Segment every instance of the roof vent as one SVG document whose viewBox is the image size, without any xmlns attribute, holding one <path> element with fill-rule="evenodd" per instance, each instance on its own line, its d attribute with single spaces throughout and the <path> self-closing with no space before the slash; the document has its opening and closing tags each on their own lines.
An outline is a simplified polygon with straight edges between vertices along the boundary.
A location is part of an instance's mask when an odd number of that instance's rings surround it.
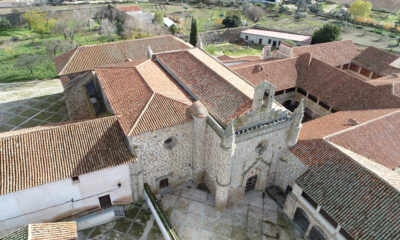
<svg viewBox="0 0 400 240">
<path fill-rule="evenodd" d="M 356 120 L 352 118 L 351 118 L 347 121 L 347 125 L 355 126 L 360 124 L 359 121 Z"/>
<path fill-rule="evenodd" d="M 263 66 L 259 65 L 256 65 L 255 68 L 257 71 L 257 72 L 261 72 L 263 70 Z"/>
<path fill-rule="evenodd" d="M 128 58 L 126 60 L 125 58 L 125 62 L 132 62 L 132 59 Z"/>
</svg>

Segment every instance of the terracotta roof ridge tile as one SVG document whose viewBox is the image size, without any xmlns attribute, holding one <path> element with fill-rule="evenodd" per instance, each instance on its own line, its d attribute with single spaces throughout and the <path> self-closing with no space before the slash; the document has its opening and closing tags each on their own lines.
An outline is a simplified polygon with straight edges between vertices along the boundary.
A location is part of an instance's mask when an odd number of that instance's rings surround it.
<svg viewBox="0 0 400 240">
<path fill-rule="evenodd" d="M 131 136 L 131 134 L 132 132 L 139 122 L 141 118 L 144 114 L 153 100 L 155 96 L 158 93 L 155 93 L 154 90 L 152 95 L 141 112 L 137 118 L 135 122 L 129 131 L 127 135 L 127 136 Z"/>
<path fill-rule="evenodd" d="M 232 69 L 236 69 L 235 70 L 244 68 L 249 67 L 253 65 L 255 66 L 258 65 L 265 65 L 280 62 L 284 62 L 289 60 L 290 59 L 294 59 L 299 58 L 299 56 L 295 56 L 293 57 L 285 58 L 281 59 L 277 59 L 272 61 L 258 62 L 260 61 L 254 62 L 246 62 L 246 65 L 239 64 L 235 65 L 232 66 Z M 235 67 L 236 66 L 238 67 Z"/>
<path fill-rule="evenodd" d="M 110 116 L 101 118 L 90 119 L 76 122 L 67 122 L 66 124 L 41 126 L 23 129 L 12 131 L 0 133 L 0 139 L 4 139 L 9 137 L 13 137 L 19 135 L 30 133 L 44 132 L 51 131 L 55 129 L 59 129 L 66 128 L 73 126 L 82 125 L 91 122 L 106 121 L 109 119 L 113 119 L 117 122 L 117 119 L 115 115 L 114 116 Z"/>
<path fill-rule="evenodd" d="M 74 50 L 73 48 L 74 52 L 65 64 L 62 69 L 58 74 L 58 76 L 64 75 L 63 74 L 63 72 L 65 68 L 74 57 L 78 51 L 79 47 L 80 46 L 76 47 Z M 70 53 L 68 52 L 66 53 L 64 54 L 66 54 Z M 63 54 L 59 56 L 65 55 Z"/>
<path fill-rule="evenodd" d="M 321 138 L 324 140 L 330 143 L 329 138 L 339 135 L 345 132 L 351 131 L 359 127 L 364 126 L 372 122 L 374 122 L 390 116 L 394 114 L 400 113 L 400 110 L 397 110 L 383 115 L 375 118 L 373 119 L 368 120 L 362 123 L 339 131 L 328 135 Z"/>
<path fill-rule="evenodd" d="M 146 79 L 142 74 L 137 68 L 139 66 L 146 62 L 151 61 L 150 59 L 146 61 L 145 61 L 137 66 L 134 67 L 135 72 L 139 75 L 141 79 L 150 89 L 153 93 L 154 94 L 156 92 L 149 82 Z"/>
</svg>

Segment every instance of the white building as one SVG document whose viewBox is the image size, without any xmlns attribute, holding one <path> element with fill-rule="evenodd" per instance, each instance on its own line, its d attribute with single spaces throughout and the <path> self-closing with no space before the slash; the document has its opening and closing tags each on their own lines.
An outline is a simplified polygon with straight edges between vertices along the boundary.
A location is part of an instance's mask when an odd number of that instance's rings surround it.
<svg viewBox="0 0 400 240">
<path fill-rule="evenodd" d="M 242 31 L 240 35 L 240 38 L 244 40 L 246 42 L 253 44 L 266 45 L 279 46 L 282 40 L 289 40 L 294 42 L 298 45 L 310 45 L 311 43 L 312 37 L 309 36 L 290 33 L 271 31 L 267 30 L 251 29 L 247 29 L 249 30 Z"/>
</svg>

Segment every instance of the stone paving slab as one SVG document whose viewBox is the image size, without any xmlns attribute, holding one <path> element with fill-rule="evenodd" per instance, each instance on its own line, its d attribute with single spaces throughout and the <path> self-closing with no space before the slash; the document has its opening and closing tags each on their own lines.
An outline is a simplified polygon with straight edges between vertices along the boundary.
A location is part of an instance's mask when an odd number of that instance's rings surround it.
<svg viewBox="0 0 400 240">
<path fill-rule="evenodd" d="M 25 82 L 7 83 L 0 84 L 0 132 L 4 132 L 53 123 L 68 120 L 68 114 L 65 103 L 63 93 L 63 88 L 59 79 L 53 79 L 49 80 L 45 80 Z"/>
<path fill-rule="evenodd" d="M 171 222 L 179 237 L 184 240 L 237 240 L 270 239 L 289 240 L 302 239 L 301 234 L 292 224 L 290 221 L 285 220 L 282 210 L 268 195 L 261 192 L 251 191 L 245 195 L 243 199 L 234 204 L 230 204 L 224 212 L 216 212 L 214 205 L 214 199 L 211 194 L 198 189 L 195 183 L 187 183 L 180 186 L 169 193 L 162 196 L 161 202 L 169 217 Z"/>
</svg>

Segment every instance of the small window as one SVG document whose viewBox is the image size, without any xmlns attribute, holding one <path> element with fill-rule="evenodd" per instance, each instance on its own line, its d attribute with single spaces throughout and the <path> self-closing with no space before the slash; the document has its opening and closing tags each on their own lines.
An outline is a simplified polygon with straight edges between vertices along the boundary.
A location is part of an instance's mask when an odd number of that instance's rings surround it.
<svg viewBox="0 0 400 240">
<path fill-rule="evenodd" d="M 248 40 L 248 36 L 245 36 L 245 40 Z"/>
<path fill-rule="evenodd" d="M 169 182 L 168 178 L 167 178 L 160 180 L 159 184 L 160 188 L 161 189 L 169 187 Z"/>
<path fill-rule="evenodd" d="M 73 182 L 75 182 L 79 181 L 79 176 L 73 176 L 72 179 Z"/>
<path fill-rule="evenodd" d="M 177 141 L 176 137 L 171 137 L 165 140 L 163 145 L 165 149 L 168 149 L 169 150 L 175 147 L 177 143 Z"/>
</svg>

